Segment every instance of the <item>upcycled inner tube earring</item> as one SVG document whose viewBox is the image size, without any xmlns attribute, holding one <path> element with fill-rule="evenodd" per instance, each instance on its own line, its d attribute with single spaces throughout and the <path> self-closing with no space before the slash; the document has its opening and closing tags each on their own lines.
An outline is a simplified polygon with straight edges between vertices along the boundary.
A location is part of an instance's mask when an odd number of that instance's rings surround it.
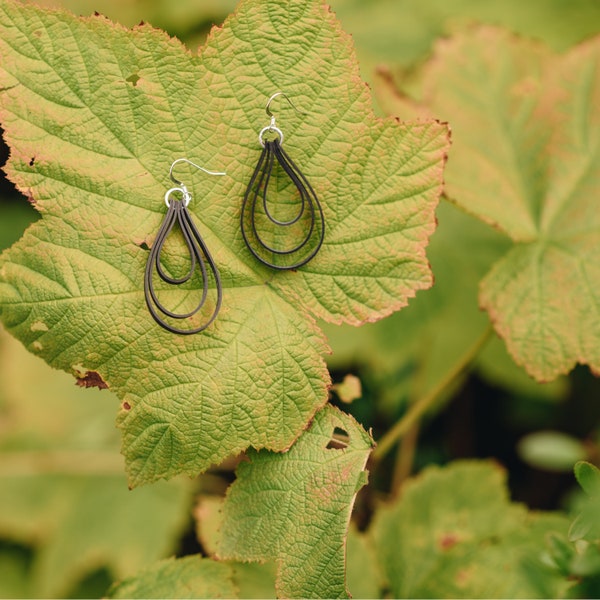
<svg viewBox="0 0 600 600">
<path fill-rule="evenodd" d="M 185 158 L 180 158 L 173 162 L 168 176 L 177 186 L 169 189 L 165 194 L 164 200 L 168 209 L 149 254 L 145 271 L 144 290 L 147 307 L 154 320 L 163 328 L 173 333 L 185 335 L 197 333 L 206 329 L 216 318 L 222 302 L 222 287 L 219 272 L 187 208 L 192 197 L 185 185 L 174 177 L 173 170 L 178 163 L 185 162 L 210 175 L 223 176 L 225 172 L 211 172 Z M 199 289 L 200 299 L 192 310 L 181 312 L 170 310 L 160 301 L 154 284 L 155 274 L 165 283 L 171 286 L 180 286 L 192 280 L 195 274 L 200 281 Z M 189 269 L 185 275 L 178 277 L 169 273 L 161 260 L 164 244 L 177 221 L 189 254 Z M 192 320 L 192 326 L 188 328 L 176 327 L 171 321 Z M 204 318 L 194 318 L 210 301 L 212 309 Z M 209 291 L 211 278 L 217 295 L 214 301 L 209 300 Z M 178 262 L 175 256 L 171 262 Z M 180 297 L 176 302 L 181 303 Z M 171 268 L 176 268 L 172 263 Z M 166 288 L 162 286 L 164 293 Z"/>
<path fill-rule="evenodd" d="M 304 115 L 283 92 L 278 92 L 269 97 L 265 111 L 272 121 L 258 133 L 258 140 L 263 149 L 244 196 L 241 212 L 241 232 L 248 249 L 262 263 L 276 270 L 291 270 L 305 265 L 316 255 L 324 240 L 324 221 L 322 209 L 316 194 L 307 179 L 283 148 L 284 135 L 270 109 L 271 102 L 278 96 L 283 96 L 297 113 Z"/>
</svg>

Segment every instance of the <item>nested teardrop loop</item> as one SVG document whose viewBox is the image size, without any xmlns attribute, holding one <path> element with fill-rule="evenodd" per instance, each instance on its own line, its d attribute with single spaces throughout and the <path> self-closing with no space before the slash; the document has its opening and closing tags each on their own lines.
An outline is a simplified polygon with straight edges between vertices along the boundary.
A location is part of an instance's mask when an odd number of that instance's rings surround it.
<svg viewBox="0 0 600 600">
<path fill-rule="evenodd" d="M 222 302 L 222 289 L 219 272 L 200 234 L 195 225 L 187 208 L 191 197 L 185 188 L 173 188 L 164 195 L 168 210 L 150 251 L 145 271 L 144 289 L 147 306 L 154 320 L 165 329 L 173 333 L 186 335 L 200 332 L 206 329 L 216 318 Z M 200 298 L 191 310 L 177 312 L 167 307 L 160 299 L 155 284 L 155 276 L 167 285 L 177 287 L 192 281 L 196 274 L 200 282 L 199 289 L 187 290 L 199 294 Z M 166 241 L 171 234 L 175 235 L 174 229 L 176 224 L 180 230 L 189 259 L 189 270 L 182 276 L 175 276 L 168 273 L 163 264 L 162 257 Z M 169 320 L 181 321 L 192 318 L 204 310 L 204 314 L 194 319 L 192 326 L 187 328 L 177 326 Z M 209 299 L 214 295 L 209 293 L 211 289 L 211 278 L 215 289 L 214 305 L 209 308 Z M 176 197 L 175 192 L 180 192 L 181 198 Z"/>
<path fill-rule="evenodd" d="M 254 256 L 264 264 L 278 270 L 286 270 L 295 269 L 308 263 L 318 252 L 324 240 L 324 221 L 322 209 L 317 196 L 307 179 L 285 151 L 281 144 L 284 134 L 277 128 L 270 126 L 263 129 L 258 136 L 263 149 L 244 196 L 241 213 L 241 228 L 244 241 Z M 285 218 L 275 217 L 275 212 L 280 206 L 277 193 L 272 192 L 274 173 L 278 166 L 291 182 L 298 194 L 291 215 Z M 278 136 L 272 140 L 265 140 L 262 135 L 267 131 L 273 132 Z"/>
</svg>

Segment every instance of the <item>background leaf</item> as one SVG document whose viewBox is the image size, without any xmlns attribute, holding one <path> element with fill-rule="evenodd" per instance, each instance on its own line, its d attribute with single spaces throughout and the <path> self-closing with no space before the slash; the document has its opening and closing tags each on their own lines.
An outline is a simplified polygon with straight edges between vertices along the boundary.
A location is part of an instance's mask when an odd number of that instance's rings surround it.
<svg viewBox="0 0 600 600">
<path fill-rule="evenodd" d="M 523 460 L 542 469 L 562 471 L 571 471 L 576 462 L 585 458 L 586 452 L 582 443 L 574 437 L 555 431 L 539 431 L 528 435 L 520 440 L 518 450 Z"/>
<path fill-rule="evenodd" d="M 346 573 L 348 588 L 352 598 L 376 598 L 381 597 L 381 591 L 384 587 L 383 577 L 376 553 L 371 539 L 359 531 L 351 524 L 348 534 L 346 550 Z"/>
<path fill-rule="evenodd" d="M 479 28 L 438 44 L 436 54 L 423 73 L 419 99 L 432 111 L 452 121 L 455 149 L 447 171 L 447 194 L 456 204 L 506 233 L 516 243 L 482 281 L 480 303 L 486 308 L 516 361 L 539 381 L 547 381 L 569 371 L 577 362 L 586 363 L 595 371 L 599 366 L 598 300 L 599 292 L 597 216 L 593 209 L 599 181 L 597 132 L 599 75 L 597 58 L 600 39 L 590 40 L 561 57 L 555 56 L 544 46 L 494 28 Z"/>
<path fill-rule="evenodd" d="M 560 0 L 532 0 L 526 3 L 515 0 L 505 0 L 498 2 L 490 0 L 376 0 L 366 3 L 361 0 L 332 0 L 332 5 L 346 29 L 353 35 L 358 48 L 363 74 L 370 77 L 373 70 L 383 63 L 401 66 L 402 70 L 411 71 L 427 57 L 436 40 L 469 28 L 475 23 L 487 23 L 542 40 L 557 50 L 564 50 L 599 31 L 600 9 L 597 3 L 584 0 L 575 0 L 567 6 Z"/>
<path fill-rule="evenodd" d="M 567 588 L 565 579 L 542 565 L 541 557 L 545 549 L 544 537 L 550 531 L 564 533 L 568 525 L 565 518 L 548 514 L 528 513 L 523 506 L 510 503 L 507 493 L 505 472 L 496 465 L 463 461 L 444 469 L 430 467 L 406 485 L 399 500 L 379 511 L 370 529 L 393 596 L 400 598 L 428 597 L 457 598 L 549 597 L 558 597 Z"/>
<path fill-rule="evenodd" d="M 236 588 L 232 578 L 232 568 L 227 563 L 221 563 L 193 555 L 176 560 L 172 559 L 166 560 L 129 579 L 122 582 L 112 588 L 109 597 L 114 598 L 234 598 L 238 597 Z"/>
<path fill-rule="evenodd" d="M 19 188 L 29 190 L 43 216 L 1 260 L 0 271 L 1 317 L 12 334 L 57 368 L 95 373 L 123 400 L 119 421 L 132 486 L 182 472 L 194 474 L 249 446 L 281 450 L 289 446 L 325 399 L 329 378 L 320 355 L 328 349 L 312 317 L 357 324 L 382 317 L 402 307 L 415 292 L 432 284 L 424 248 L 434 227 L 434 209 L 441 190 L 442 167 L 448 143 L 446 127 L 434 121 L 400 125 L 374 119 L 350 43 L 329 11 L 316 0 L 265 3 L 246 0 L 221 29 L 214 31 L 198 59 L 189 55 L 178 42 L 144 25 L 127 31 L 98 18 L 80 19 L 5 2 L 0 17 L 3 61 L 0 115 L 12 153 L 8 172 Z M 184 155 L 207 167 L 226 169 L 228 178 L 185 178 L 193 183 L 195 217 L 221 272 L 225 288 L 224 309 L 211 331 L 184 339 L 158 329 L 144 306 L 141 281 L 147 254 L 144 245 L 160 223 L 169 164 Z M 327 224 L 326 241 L 318 256 L 300 272 L 275 274 L 257 264 L 244 246 L 238 230 L 239 205 L 258 154 L 256 134 L 264 122 L 264 101 L 277 89 L 284 89 L 309 116 L 300 119 L 284 105 L 277 108 L 288 149 L 320 195 Z M 303 83 L 302 73 L 311 73 L 311 85 Z"/>
<path fill-rule="evenodd" d="M 345 582 L 344 549 L 350 515 L 356 493 L 366 482 L 365 465 L 373 444 L 372 439 L 352 418 L 329 406 L 317 414 L 313 423 L 288 452 L 281 454 L 262 452 L 250 454 L 248 463 L 241 463 L 237 472 L 238 479 L 230 488 L 226 498 L 219 553 L 220 558 L 257 561 L 278 560 L 278 573 L 276 587 L 279 597 L 348 597 Z M 336 431 L 346 441 L 337 446 Z"/>
</svg>

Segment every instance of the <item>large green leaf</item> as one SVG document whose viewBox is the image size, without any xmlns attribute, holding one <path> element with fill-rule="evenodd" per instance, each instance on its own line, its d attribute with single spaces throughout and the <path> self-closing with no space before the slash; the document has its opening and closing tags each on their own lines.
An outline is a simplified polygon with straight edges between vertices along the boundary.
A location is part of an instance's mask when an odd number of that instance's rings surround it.
<svg viewBox="0 0 600 600">
<path fill-rule="evenodd" d="M 357 324 L 376 319 L 402 307 L 415 292 L 432 284 L 424 248 L 432 231 L 447 143 L 447 128 L 433 120 L 408 124 L 374 119 L 366 86 L 361 83 L 351 43 L 325 5 L 316 0 L 244 1 L 223 27 L 213 32 L 198 58 L 190 55 L 178 42 L 145 25 L 129 31 L 98 18 L 79 19 L 5 1 L 0 6 L 0 88 L 0 116 L 12 153 L 7 170 L 12 180 L 32 198 L 44 216 L 0 261 L 0 316 L 12 334 L 55 367 L 88 375 L 88 381 L 104 382 L 124 401 L 118 418 L 132 486 L 182 472 L 193 474 L 248 446 L 287 449 L 326 399 L 329 379 L 321 354 L 328 349 L 314 318 Z M 242 243 L 238 225 L 241 200 L 259 153 L 257 133 L 265 124 L 265 99 L 278 90 L 285 90 L 307 115 L 301 118 L 283 103 L 277 105 L 279 124 L 286 132 L 286 147 L 319 194 L 325 214 L 326 241 L 315 259 L 297 272 L 274 273 L 256 262 Z M 146 311 L 142 289 L 147 247 L 162 218 L 170 163 L 183 155 L 208 168 L 227 170 L 224 178 L 185 177 L 195 197 L 190 208 L 221 272 L 224 285 L 223 309 L 213 327 L 199 335 L 180 337 L 159 329 Z"/>
<path fill-rule="evenodd" d="M 350 515 L 356 493 L 366 483 L 367 474 L 364 468 L 373 444 L 371 437 L 349 416 L 329 406 L 317 414 L 312 425 L 287 453 L 251 452 L 248 462 L 241 462 L 237 472 L 238 478 L 230 488 L 226 498 L 219 550 L 221 558 L 258 561 L 275 560 L 279 563 L 276 587 L 279 597 L 346 597 L 345 568 L 345 544 Z"/>
<path fill-rule="evenodd" d="M 464 461 L 443 469 L 432 467 L 405 485 L 399 500 L 377 512 L 370 530 L 393 596 L 399 598 L 509 598 L 560 597 L 567 585 L 566 580 L 543 565 L 542 558 L 546 549 L 545 538 L 549 532 L 564 533 L 569 523 L 565 518 L 548 514 L 528 513 L 523 506 L 510 503 L 506 487 L 506 475 L 497 465 Z"/>
<path fill-rule="evenodd" d="M 588 364 L 595 371 L 600 370 L 600 216 L 596 209 L 600 179 L 600 38 L 596 38 L 561 56 L 553 55 L 546 47 L 492 28 L 481 28 L 440 43 L 423 76 L 422 102 L 453 124 L 454 151 L 447 170 L 447 194 L 461 207 L 504 232 L 515 244 L 482 281 L 480 299 L 515 360 L 539 381 L 550 380 L 570 370 L 577 362 Z"/>
<path fill-rule="evenodd" d="M 32 546 L 36 549 L 30 571 L 26 574 L 29 592 L 35 597 L 60 597 L 65 595 L 79 579 L 95 569 L 106 567 L 117 577 L 127 576 L 171 551 L 187 522 L 185 512 L 190 503 L 190 487 L 181 481 L 161 482 L 154 486 L 132 491 L 128 490 L 121 459 L 118 454 L 118 434 L 114 427 L 114 407 L 119 401 L 106 390 L 84 390 L 75 386 L 70 376 L 53 370 L 23 348 L 16 340 L 3 333 L 0 337 L 0 513 L 0 536 Z"/>
</svg>

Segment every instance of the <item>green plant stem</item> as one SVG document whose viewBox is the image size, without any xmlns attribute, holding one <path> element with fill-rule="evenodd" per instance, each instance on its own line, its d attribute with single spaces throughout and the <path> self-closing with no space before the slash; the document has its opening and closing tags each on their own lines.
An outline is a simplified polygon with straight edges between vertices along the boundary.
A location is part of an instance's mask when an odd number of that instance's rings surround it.
<svg viewBox="0 0 600 600">
<path fill-rule="evenodd" d="M 381 460 L 391 449 L 431 407 L 445 390 L 463 373 L 476 357 L 489 338 L 493 330 L 490 324 L 476 342 L 460 358 L 444 378 L 440 380 L 436 386 L 414 403 L 410 407 L 404 416 L 379 440 L 372 456 L 372 460 L 377 461 Z"/>
<path fill-rule="evenodd" d="M 394 471 L 392 478 L 391 489 L 392 496 L 397 496 L 405 480 L 409 478 L 412 472 L 415 454 L 419 437 L 420 427 L 420 423 L 416 422 L 408 430 L 400 441 L 398 448 Z"/>
</svg>

